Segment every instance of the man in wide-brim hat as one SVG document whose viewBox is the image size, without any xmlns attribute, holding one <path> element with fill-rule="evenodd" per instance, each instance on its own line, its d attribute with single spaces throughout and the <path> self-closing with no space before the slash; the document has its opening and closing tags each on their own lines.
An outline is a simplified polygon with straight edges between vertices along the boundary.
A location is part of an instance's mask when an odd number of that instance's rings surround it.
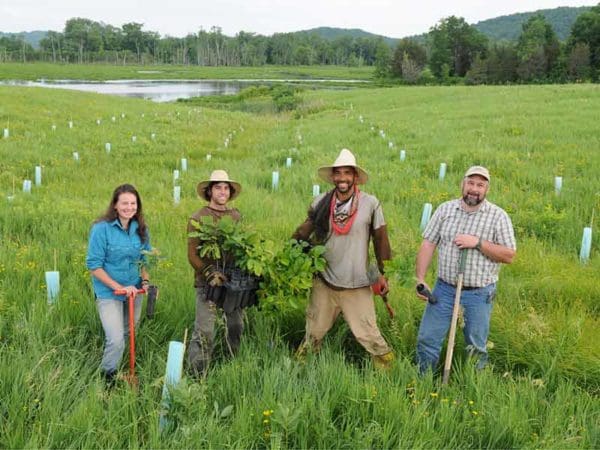
<svg viewBox="0 0 600 450">
<path fill-rule="evenodd" d="M 295 231 L 293 238 L 325 246 L 326 269 L 314 278 L 310 300 L 306 315 L 306 336 L 298 352 L 300 356 L 308 349 L 318 350 L 325 335 L 341 313 L 358 341 L 372 356 L 376 367 L 388 368 L 395 357 L 393 352 L 382 336 L 377 325 L 374 302 L 370 287 L 373 282 L 369 275 L 369 241 L 373 241 L 379 273 L 376 277 L 384 295 L 390 289 L 384 276 L 384 261 L 391 259 L 391 251 L 381 204 L 374 196 L 361 191 L 358 186 L 367 183 L 368 173 L 357 164 L 355 157 L 349 149 L 342 149 L 333 165 L 319 167 L 318 174 L 322 179 L 335 186 L 332 190 L 315 198 L 309 209 L 307 219 Z"/>
<path fill-rule="evenodd" d="M 217 261 L 213 261 L 206 257 L 201 259 L 197 251 L 201 241 L 196 237 L 188 237 L 188 259 L 195 272 L 196 306 L 195 326 L 189 346 L 188 361 L 191 372 L 196 375 L 203 375 L 208 368 L 214 344 L 214 330 L 217 308 L 213 300 L 206 297 L 210 287 L 222 286 L 226 279 L 223 269 Z M 196 231 L 194 223 L 201 223 L 203 218 L 211 217 L 215 222 L 229 215 L 236 222 L 241 219 L 241 213 L 235 208 L 230 208 L 227 203 L 235 198 L 241 193 L 241 185 L 230 178 L 225 170 L 214 170 L 208 180 L 201 181 L 197 186 L 198 195 L 209 203 L 194 213 L 188 223 L 188 233 Z M 226 313 L 227 333 L 226 339 L 229 347 L 234 353 L 238 350 L 243 330 L 243 311 L 239 308 Z"/>
</svg>

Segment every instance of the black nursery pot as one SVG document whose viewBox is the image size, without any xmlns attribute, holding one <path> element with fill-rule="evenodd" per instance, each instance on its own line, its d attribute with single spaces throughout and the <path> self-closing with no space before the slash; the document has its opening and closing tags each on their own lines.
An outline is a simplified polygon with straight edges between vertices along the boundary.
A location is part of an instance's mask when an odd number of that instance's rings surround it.
<svg viewBox="0 0 600 450">
<path fill-rule="evenodd" d="M 152 319 L 154 315 L 155 311 L 155 306 L 159 291 L 158 286 L 154 285 L 147 286 L 147 302 L 146 315 L 148 319 Z"/>
</svg>

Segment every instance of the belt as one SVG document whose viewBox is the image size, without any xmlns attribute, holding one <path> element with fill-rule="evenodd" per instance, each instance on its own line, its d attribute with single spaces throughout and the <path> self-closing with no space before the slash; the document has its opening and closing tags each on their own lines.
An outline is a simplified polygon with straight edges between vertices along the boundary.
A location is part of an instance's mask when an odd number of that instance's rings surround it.
<svg viewBox="0 0 600 450">
<path fill-rule="evenodd" d="M 466 291 L 479 289 L 483 287 L 475 286 L 464 286 L 463 284 L 462 289 L 462 290 Z M 445 281 L 440 278 L 439 279 L 439 280 L 446 284 L 455 288 L 456 290 L 457 286 L 457 285 L 452 284 Z"/>
</svg>

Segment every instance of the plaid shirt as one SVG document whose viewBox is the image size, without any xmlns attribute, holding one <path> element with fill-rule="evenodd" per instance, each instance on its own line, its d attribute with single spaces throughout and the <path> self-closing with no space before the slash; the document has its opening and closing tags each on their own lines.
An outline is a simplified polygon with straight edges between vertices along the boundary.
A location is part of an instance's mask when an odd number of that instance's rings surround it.
<svg viewBox="0 0 600 450">
<path fill-rule="evenodd" d="M 460 198 L 443 203 L 438 207 L 423 233 L 423 238 L 435 244 L 438 248 L 438 277 L 450 284 L 456 284 L 458 276 L 458 266 L 460 249 L 452 242 L 458 234 L 466 234 L 478 236 L 484 240 L 516 250 L 516 242 L 511 221 L 507 213 L 499 207 L 485 200 L 477 211 L 467 212 L 461 208 L 462 202 Z M 465 272 L 463 278 L 464 286 L 475 287 L 482 287 L 497 282 L 500 267 L 500 263 L 494 262 L 476 249 L 465 249 L 467 255 Z"/>
</svg>

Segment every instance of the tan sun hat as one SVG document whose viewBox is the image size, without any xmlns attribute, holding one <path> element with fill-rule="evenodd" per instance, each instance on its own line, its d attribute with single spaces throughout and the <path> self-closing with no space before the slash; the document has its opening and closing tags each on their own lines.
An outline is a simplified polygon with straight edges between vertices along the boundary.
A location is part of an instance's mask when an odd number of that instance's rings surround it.
<svg viewBox="0 0 600 450">
<path fill-rule="evenodd" d="M 356 169 L 358 177 L 356 183 L 359 184 L 364 184 L 368 181 L 368 176 L 367 172 L 356 164 L 356 158 L 349 149 L 342 149 L 334 163 L 330 166 L 323 166 L 318 169 L 318 175 L 324 180 L 330 183 L 333 183 L 332 173 L 334 168 L 348 166 Z"/>
<path fill-rule="evenodd" d="M 205 180 L 200 182 L 197 186 L 197 192 L 200 197 L 206 199 L 204 200 L 210 201 L 210 198 L 207 198 L 205 191 L 210 183 L 214 183 L 225 182 L 230 184 L 233 188 L 235 192 L 231 192 L 230 200 L 235 199 L 240 193 L 242 189 L 240 184 L 235 181 L 230 179 L 226 171 L 222 170 L 214 170 L 211 174 L 209 180 Z"/>
<path fill-rule="evenodd" d="M 489 182 L 490 180 L 490 175 L 488 169 L 482 166 L 471 166 L 466 172 L 464 178 L 469 177 L 474 175 L 478 175 L 484 178 Z"/>
</svg>

